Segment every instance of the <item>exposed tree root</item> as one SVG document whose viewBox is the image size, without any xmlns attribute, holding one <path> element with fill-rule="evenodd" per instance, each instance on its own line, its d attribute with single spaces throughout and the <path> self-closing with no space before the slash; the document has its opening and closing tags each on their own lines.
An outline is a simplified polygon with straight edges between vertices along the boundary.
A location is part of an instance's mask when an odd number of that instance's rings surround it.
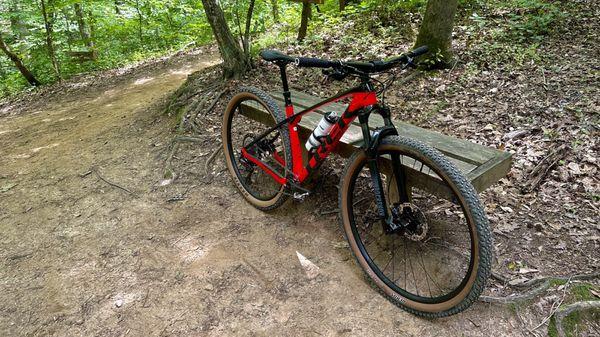
<svg viewBox="0 0 600 337">
<path fill-rule="evenodd" d="M 531 300 L 547 290 L 551 286 L 553 282 L 567 282 L 577 280 L 590 280 L 600 278 L 600 273 L 596 273 L 575 275 L 568 277 L 546 277 L 534 279 L 520 284 L 514 285 L 509 285 L 507 278 L 496 273 L 492 273 L 492 277 L 512 287 L 523 289 L 525 289 L 537 286 L 537 287 L 523 293 L 504 297 L 481 296 L 479 300 L 483 302 L 490 303 L 510 304 Z"/>
<path fill-rule="evenodd" d="M 207 83 L 206 80 L 200 80 L 191 78 L 173 95 L 164 112 L 169 112 L 173 113 L 178 111 L 179 121 L 176 133 L 170 144 L 169 153 L 166 160 L 164 175 L 165 178 L 174 178 L 175 174 L 173 167 L 172 162 L 179 148 L 181 142 L 194 142 L 199 143 L 203 141 L 199 138 L 184 136 L 185 131 L 190 129 L 197 134 L 202 134 L 201 128 L 198 124 L 198 118 L 204 116 L 213 110 L 223 96 L 229 92 L 229 82 L 224 82 L 220 79 L 214 79 Z M 220 151 L 220 144 L 207 160 L 205 164 L 205 171 L 208 176 L 209 167 L 211 163 Z M 211 97 L 214 97 L 206 109 L 205 105 Z M 201 95 L 201 99 L 197 97 Z"/>
<path fill-rule="evenodd" d="M 202 143 L 203 141 L 202 139 L 194 137 L 184 136 L 178 136 L 173 139 L 173 142 L 187 142 L 198 143 Z"/>
<path fill-rule="evenodd" d="M 556 310 L 554 315 L 557 332 L 560 337 L 566 337 L 566 333 L 562 324 L 565 317 L 576 311 L 586 311 L 594 309 L 600 309 L 600 301 L 580 301 L 563 307 Z"/>
<path fill-rule="evenodd" d="M 516 288 L 529 288 L 548 281 L 554 281 L 565 282 L 569 280 L 591 280 L 595 279 L 600 278 L 600 272 L 593 273 L 587 274 L 579 274 L 568 277 L 559 276 L 553 277 L 543 277 L 532 279 L 528 281 L 522 283 L 514 284 L 509 284 L 510 280 L 506 277 L 493 271 L 491 277 L 511 287 Z"/>
<path fill-rule="evenodd" d="M 212 102 L 207 109 L 203 109 L 203 111 L 199 111 L 196 115 L 196 118 L 204 116 L 214 109 L 214 108 L 223 95 L 225 95 L 228 91 L 229 93 L 229 88 L 226 88 L 222 90 L 217 94 Z"/>
</svg>

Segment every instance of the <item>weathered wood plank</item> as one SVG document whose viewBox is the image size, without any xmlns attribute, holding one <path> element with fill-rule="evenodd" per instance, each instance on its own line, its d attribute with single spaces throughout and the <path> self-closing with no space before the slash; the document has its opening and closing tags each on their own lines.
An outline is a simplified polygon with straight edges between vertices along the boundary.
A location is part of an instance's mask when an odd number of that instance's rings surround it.
<svg viewBox="0 0 600 337">
<path fill-rule="evenodd" d="M 437 149 L 448 157 L 471 182 L 478 191 L 482 191 L 503 177 L 509 172 L 512 161 L 512 155 L 489 147 L 441 134 L 437 132 L 414 126 L 407 123 L 395 121 L 394 123 L 401 135 L 421 141 Z M 329 111 L 335 111 L 340 115 L 345 109 L 346 105 L 338 103 L 332 103 L 304 116 L 299 124 L 301 137 L 305 140 L 319 122 L 323 114 Z M 351 125 L 339 144 L 336 152 L 345 157 L 350 156 L 362 142 L 362 133 L 358 123 L 353 123 L 356 125 Z M 441 186 L 438 177 L 432 177 L 425 173 L 416 171 L 408 166 L 413 186 L 423 188 L 431 192 L 438 190 L 441 194 L 447 194 L 440 190 Z M 320 102 L 320 98 L 296 91 L 292 91 L 292 99 L 296 113 Z M 256 107 L 244 106 L 243 113 L 253 119 L 273 125 L 265 110 Z M 383 119 L 379 116 L 373 115 L 369 125 L 374 128 L 383 125 Z M 282 94 L 275 92 L 271 94 L 283 110 L 284 104 Z"/>
<path fill-rule="evenodd" d="M 480 165 L 497 156 L 500 151 L 478 144 L 441 134 L 437 132 L 419 127 L 403 122 L 394 121 L 399 133 L 405 137 L 417 139 L 437 149 L 449 157 L 470 163 L 474 165 Z M 322 99 L 297 91 L 292 91 L 292 102 L 301 110 L 319 103 Z M 328 111 L 335 111 L 341 114 L 345 109 L 345 105 L 337 103 L 333 103 L 316 110 L 318 113 L 322 114 Z M 384 125 L 381 116 L 372 115 L 370 122 L 370 126 L 374 128 Z M 283 103 L 283 98 L 281 93 L 272 91 L 271 95 L 279 102 Z M 353 143 L 359 146 L 360 142 L 358 141 Z"/>
<path fill-rule="evenodd" d="M 352 124 L 342 138 L 335 152 L 344 157 L 349 157 L 356 149 L 362 141 L 362 132 L 359 126 Z M 317 113 L 309 113 L 303 117 L 299 125 L 300 134 L 304 142 L 317 125 L 321 118 L 321 115 Z M 272 120 L 269 116 L 266 111 L 253 107 L 245 106 L 242 112 L 248 117 L 261 122 L 265 124 L 272 125 Z M 465 175 L 478 167 L 470 163 L 466 162 L 451 157 L 449 158 Z"/>
<path fill-rule="evenodd" d="M 474 170 L 473 170 L 465 175 L 471 182 L 477 191 L 482 191 L 486 189 L 502 178 L 506 176 L 512 165 L 512 155 L 507 152 L 501 152 L 498 156 L 481 165 Z"/>
</svg>

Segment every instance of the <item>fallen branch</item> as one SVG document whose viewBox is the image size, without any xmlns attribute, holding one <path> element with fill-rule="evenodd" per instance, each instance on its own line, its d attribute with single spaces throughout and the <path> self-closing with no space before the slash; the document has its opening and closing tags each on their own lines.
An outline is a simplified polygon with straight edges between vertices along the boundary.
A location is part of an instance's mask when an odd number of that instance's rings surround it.
<svg viewBox="0 0 600 337">
<path fill-rule="evenodd" d="M 193 185 L 187 189 L 182 193 L 174 196 L 168 199 L 167 198 L 167 202 L 173 202 L 182 201 L 186 199 L 186 196 L 190 190 L 197 186 L 195 185 Z"/>
<path fill-rule="evenodd" d="M 93 169 L 90 171 L 93 171 L 98 178 L 109 185 L 124 191 L 131 195 L 135 196 L 135 193 L 134 193 L 128 189 L 118 184 L 112 182 L 103 177 L 97 170 L 98 169 Z"/>
<path fill-rule="evenodd" d="M 566 333 L 562 324 L 563 319 L 572 313 L 576 311 L 586 311 L 594 309 L 600 309 L 600 301 L 580 301 L 566 306 L 555 311 L 555 323 L 558 335 L 561 337 L 566 337 Z"/>
<path fill-rule="evenodd" d="M 413 80 L 418 78 L 424 74 L 424 72 L 419 70 L 415 70 L 411 72 L 411 73 L 397 81 L 396 84 L 396 85 L 401 84 L 405 84 Z"/>
<path fill-rule="evenodd" d="M 540 162 L 539 164 L 535 166 L 528 176 L 526 181 L 521 190 L 526 193 L 534 191 L 541 183 L 542 181 L 555 166 L 561 160 L 565 157 L 568 151 L 568 146 L 564 144 L 557 148 L 544 158 Z"/>
</svg>

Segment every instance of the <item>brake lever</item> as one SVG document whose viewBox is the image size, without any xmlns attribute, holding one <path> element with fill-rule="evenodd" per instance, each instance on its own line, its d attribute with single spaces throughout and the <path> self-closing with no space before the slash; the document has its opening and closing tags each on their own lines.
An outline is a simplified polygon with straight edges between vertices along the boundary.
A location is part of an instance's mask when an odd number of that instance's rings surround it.
<svg viewBox="0 0 600 337">
<path fill-rule="evenodd" d="M 338 69 L 331 69 L 333 70 L 327 69 L 323 69 L 322 72 L 325 76 L 324 82 L 325 82 L 330 78 L 336 80 L 342 80 L 346 78 L 347 74 Z"/>
<path fill-rule="evenodd" d="M 413 61 L 414 61 L 414 58 L 407 56 L 407 62 L 403 65 L 401 69 L 404 70 L 409 67 L 414 68 L 418 67 L 417 66 Z"/>
</svg>

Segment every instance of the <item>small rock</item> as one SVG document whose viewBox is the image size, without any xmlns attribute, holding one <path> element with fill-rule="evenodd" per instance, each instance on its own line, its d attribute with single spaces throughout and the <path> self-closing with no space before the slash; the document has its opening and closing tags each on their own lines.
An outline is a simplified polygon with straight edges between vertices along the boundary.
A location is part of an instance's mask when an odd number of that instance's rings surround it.
<svg viewBox="0 0 600 337">
<path fill-rule="evenodd" d="M 344 249 L 349 247 L 349 246 L 347 241 L 341 241 L 339 242 L 335 242 L 333 245 L 334 248 L 338 248 L 340 249 L 344 248 Z"/>
<path fill-rule="evenodd" d="M 485 131 L 492 131 L 494 130 L 494 126 L 491 124 L 487 124 L 487 126 L 486 124 L 482 130 Z"/>
<path fill-rule="evenodd" d="M 582 173 L 578 164 L 574 162 L 570 162 L 567 166 L 569 168 L 570 172 L 574 174 L 575 175 L 581 175 Z"/>
<path fill-rule="evenodd" d="M 120 308 L 123 304 L 123 300 L 121 299 L 117 299 L 115 302 L 115 306 L 118 308 Z"/>
<path fill-rule="evenodd" d="M 173 181 L 173 179 L 166 179 L 162 180 L 159 184 L 159 186 L 166 186 L 172 183 Z"/>
<path fill-rule="evenodd" d="M 509 284 L 514 286 L 515 285 L 523 283 L 528 281 L 530 279 L 524 278 L 519 278 L 515 279 L 511 280 L 510 279 Z"/>
<path fill-rule="evenodd" d="M 305 270 L 306 274 L 309 279 L 313 279 L 318 276 L 320 268 L 313 263 L 300 253 L 296 251 L 298 259 L 299 259 L 301 265 Z"/>
<path fill-rule="evenodd" d="M 522 137 L 528 134 L 529 132 L 530 131 L 526 130 L 520 129 L 522 130 L 516 130 L 509 132 L 503 136 L 503 139 L 506 140 L 517 139 Z"/>
<path fill-rule="evenodd" d="M 208 283 L 204 286 L 204 290 L 211 291 L 215 290 L 214 289 L 214 286 L 212 284 Z"/>
</svg>

